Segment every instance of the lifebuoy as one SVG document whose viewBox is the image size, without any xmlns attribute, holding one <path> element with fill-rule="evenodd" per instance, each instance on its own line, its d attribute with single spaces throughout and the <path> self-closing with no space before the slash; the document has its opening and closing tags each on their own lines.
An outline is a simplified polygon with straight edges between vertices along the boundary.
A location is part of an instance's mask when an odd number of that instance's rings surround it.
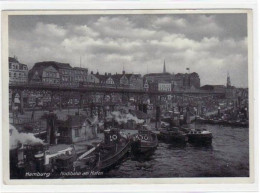
<svg viewBox="0 0 260 193">
<path fill-rule="evenodd" d="M 117 135 L 112 135 L 112 139 L 114 140 L 117 140 Z"/>
<path fill-rule="evenodd" d="M 148 140 L 148 136 L 146 135 L 142 138 L 147 141 Z"/>
</svg>

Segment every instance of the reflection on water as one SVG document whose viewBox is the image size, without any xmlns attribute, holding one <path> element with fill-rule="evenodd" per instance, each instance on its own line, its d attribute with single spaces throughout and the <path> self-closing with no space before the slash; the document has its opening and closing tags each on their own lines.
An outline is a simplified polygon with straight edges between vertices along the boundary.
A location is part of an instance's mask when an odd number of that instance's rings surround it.
<svg viewBox="0 0 260 193">
<path fill-rule="evenodd" d="M 154 152 L 149 155 L 143 155 L 138 157 L 130 156 L 122 163 L 118 167 L 111 170 L 107 173 L 105 177 L 125 177 L 123 178 L 131 177 L 135 178 L 142 177 L 249 177 L 249 143 L 248 128 L 241 128 L 227 127 L 216 125 L 196 125 L 198 127 L 202 127 L 212 132 L 213 136 L 212 144 L 207 146 L 199 146 L 188 144 L 184 145 L 172 144 L 168 144 L 160 142 L 158 147 Z M 194 127 L 194 125 L 190 125 Z"/>
</svg>

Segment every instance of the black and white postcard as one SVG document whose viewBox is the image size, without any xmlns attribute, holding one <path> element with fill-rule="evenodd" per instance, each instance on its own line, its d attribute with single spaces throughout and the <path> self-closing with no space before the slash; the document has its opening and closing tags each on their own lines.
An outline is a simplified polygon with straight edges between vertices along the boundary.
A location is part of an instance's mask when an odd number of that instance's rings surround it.
<svg viewBox="0 0 260 193">
<path fill-rule="evenodd" d="M 199 10 L 187 11 L 165 10 L 69 11 L 3 11 L 3 63 L 2 67 L 3 85 L 3 124 L 4 179 L 6 184 L 55 183 L 98 183 L 110 179 L 109 183 L 130 183 L 133 179 L 134 183 L 149 183 L 149 179 L 156 183 L 181 183 L 185 182 L 218 183 L 252 182 L 253 170 L 253 145 L 252 88 L 253 84 L 252 73 L 252 15 L 251 10 Z"/>
</svg>

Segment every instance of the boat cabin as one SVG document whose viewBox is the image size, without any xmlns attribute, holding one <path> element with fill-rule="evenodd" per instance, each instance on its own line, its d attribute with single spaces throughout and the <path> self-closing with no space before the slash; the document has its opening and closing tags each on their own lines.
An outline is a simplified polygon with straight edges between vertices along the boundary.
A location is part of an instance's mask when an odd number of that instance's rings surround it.
<svg viewBox="0 0 260 193">
<path fill-rule="evenodd" d="M 56 136 L 57 140 L 57 144 L 69 144 L 87 140 L 90 139 L 96 138 L 97 134 L 97 124 L 93 124 L 93 120 L 88 119 L 84 116 L 76 115 L 72 115 L 74 116 L 69 116 L 67 120 L 65 121 L 57 121 L 57 131 Z"/>
<path fill-rule="evenodd" d="M 66 162 L 70 161 L 70 159 L 76 159 L 76 154 L 74 146 L 70 145 L 62 144 L 57 144 L 59 145 L 54 145 L 49 147 L 49 149 L 45 151 L 44 157 L 44 161 L 45 171 L 49 171 L 52 170 L 53 166 L 56 166 L 56 169 L 61 166 L 61 169 L 66 169 L 61 165 L 64 164 Z M 73 165 L 72 163 L 69 165 Z"/>
</svg>

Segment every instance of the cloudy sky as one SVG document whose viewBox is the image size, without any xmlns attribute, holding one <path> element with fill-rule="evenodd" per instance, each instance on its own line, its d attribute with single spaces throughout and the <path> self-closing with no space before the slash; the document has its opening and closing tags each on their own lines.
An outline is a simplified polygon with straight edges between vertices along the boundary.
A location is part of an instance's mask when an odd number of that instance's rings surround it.
<svg viewBox="0 0 260 193">
<path fill-rule="evenodd" d="M 82 67 L 86 67 L 91 71 L 103 73 L 106 72 L 121 72 L 124 66 L 126 72 L 143 73 L 162 72 L 164 59 L 166 62 L 167 71 L 171 73 L 185 72 L 188 66 L 191 72 L 195 71 L 199 73 L 201 80 L 201 85 L 208 84 L 225 84 L 226 80 L 227 72 L 229 72 L 232 85 L 240 87 L 247 87 L 248 82 L 247 79 L 247 18 L 246 14 L 191 14 L 187 15 L 173 14 L 165 15 L 91 15 L 50 16 L 9 16 L 9 56 L 17 56 L 19 61 L 26 64 L 31 68 L 35 62 L 46 61 L 56 61 L 69 63 L 73 66 L 80 66 L 80 56 Z"/>
</svg>

